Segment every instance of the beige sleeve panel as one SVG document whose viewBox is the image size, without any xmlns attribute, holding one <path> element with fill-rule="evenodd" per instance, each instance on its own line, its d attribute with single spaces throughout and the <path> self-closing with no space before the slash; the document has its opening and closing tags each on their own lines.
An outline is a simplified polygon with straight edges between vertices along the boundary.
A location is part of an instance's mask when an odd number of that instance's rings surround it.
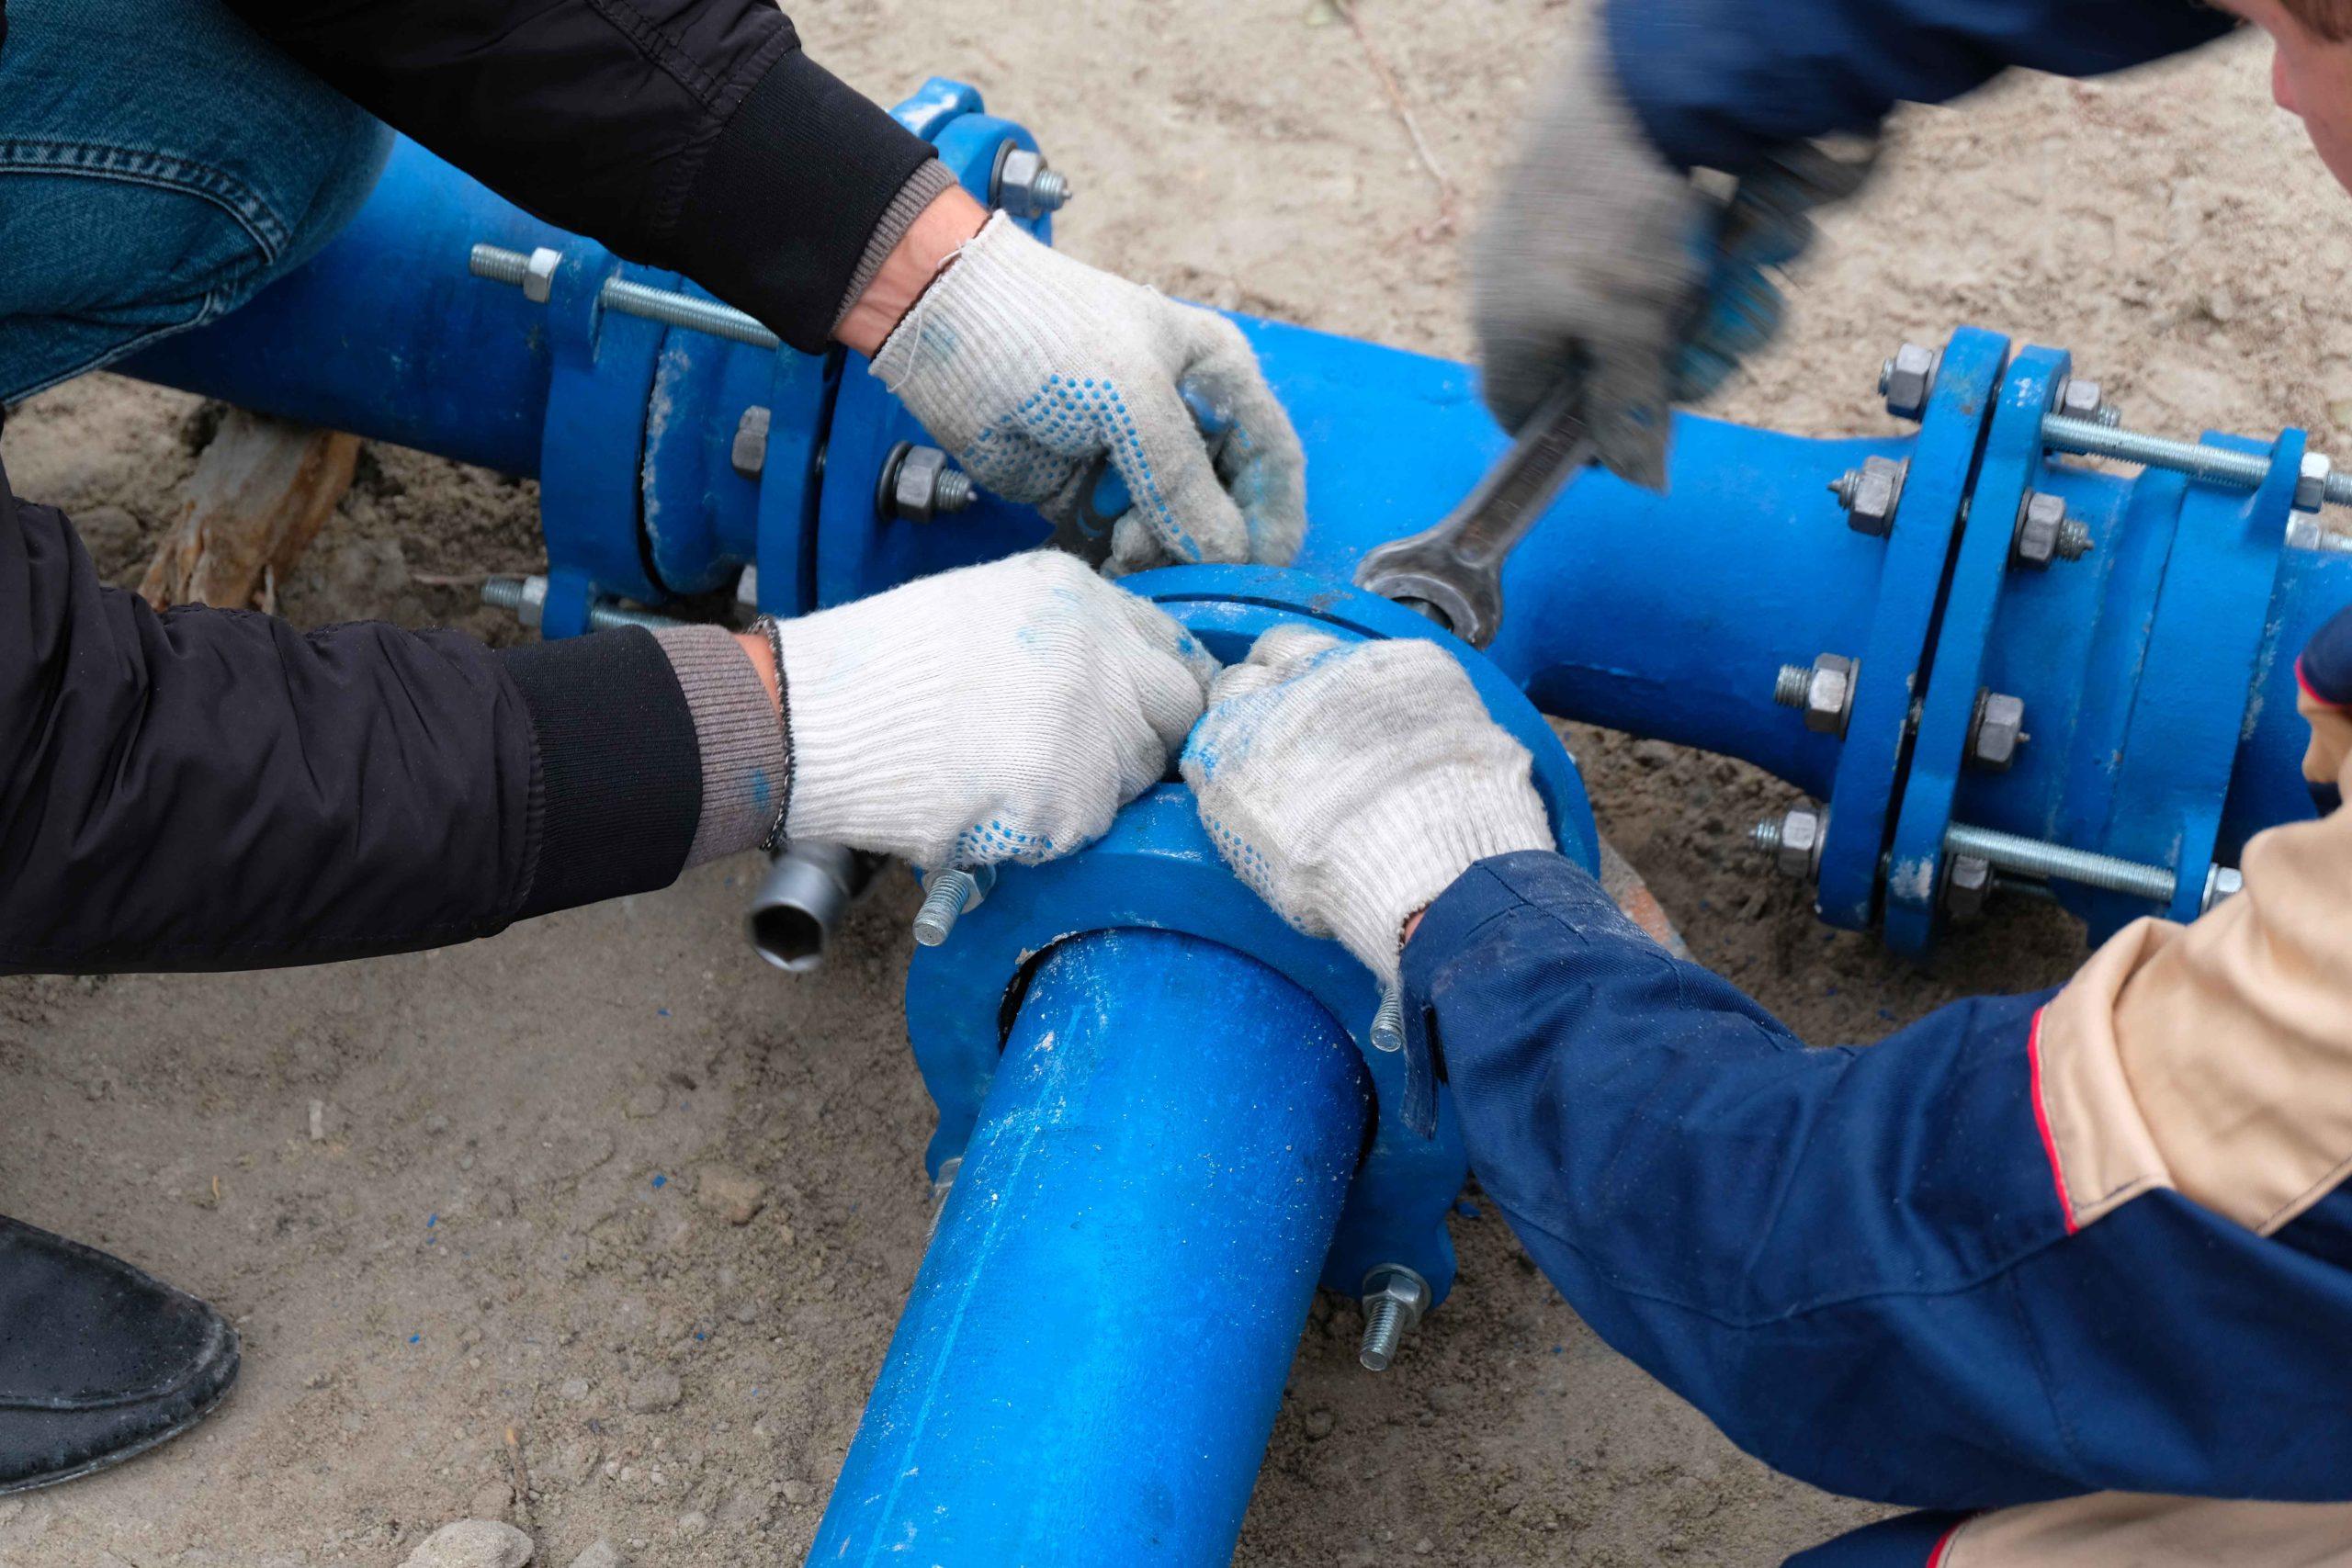
<svg viewBox="0 0 2352 1568">
<path fill-rule="evenodd" d="M 2099 951 L 2037 1021 L 2034 1047 L 2037 1092 L 2060 1188 L 2076 1226 L 2088 1224 L 2149 1187 L 2168 1186 L 2256 1232 L 2272 1233 L 2324 1195 L 2352 1168 L 2352 808 L 2274 829 L 2252 839 L 2243 857 L 2244 890 L 2188 928 L 2147 919 L 2124 929 Z M 2338 737 L 2336 776 L 2352 795 L 2352 765 Z"/>
<path fill-rule="evenodd" d="M 2352 1504 L 2287 1504 L 2169 1497 L 2109 1493 L 1999 1510 L 1970 1518 L 1947 1537 L 1932 1561 L 1934 1568 L 2352 1568 Z"/>
<path fill-rule="evenodd" d="M 2298 709 L 2311 726 L 2312 736 L 2304 761 L 2304 776 L 2313 784 L 2342 782 L 2346 776 L 2346 761 L 2352 761 L 2352 707 L 2323 703 L 2305 688 L 2299 691 Z M 2352 797 L 2352 789 L 2346 789 L 2346 795 Z"/>
</svg>

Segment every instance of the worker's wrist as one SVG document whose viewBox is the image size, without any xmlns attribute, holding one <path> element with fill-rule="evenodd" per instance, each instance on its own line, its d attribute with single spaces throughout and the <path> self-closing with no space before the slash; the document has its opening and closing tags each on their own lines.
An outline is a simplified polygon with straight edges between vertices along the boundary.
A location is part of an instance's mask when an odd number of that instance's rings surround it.
<svg viewBox="0 0 2352 1568">
<path fill-rule="evenodd" d="M 932 197 L 875 268 L 872 276 L 837 324 L 833 335 L 846 346 L 870 356 L 876 353 L 905 315 L 956 254 L 988 222 L 989 211 L 958 186 L 950 185 Z"/>
<path fill-rule="evenodd" d="M 778 671 L 763 636 L 732 633 L 713 626 L 666 628 L 654 634 L 677 677 L 694 724 L 702 786 L 700 815 L 686 864 L 695 864 L 755 847 L 774 826 L 787 775 L 789 758 L 778 703 Z"/>
</svg>

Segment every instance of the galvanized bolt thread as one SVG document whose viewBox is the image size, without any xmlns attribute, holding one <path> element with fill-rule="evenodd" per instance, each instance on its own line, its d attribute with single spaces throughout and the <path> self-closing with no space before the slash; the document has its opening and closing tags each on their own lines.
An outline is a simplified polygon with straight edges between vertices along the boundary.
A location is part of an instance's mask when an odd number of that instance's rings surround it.
<svg viewBox="0 0 2352 1568">
<path fill-rule="evenodd" d="M 1072 194 L 1069 180 L 1061 172 L 1049 167 L 1040 171 L 1030 185 L 1030 200 L 1035 209 L 1041 212 L 1052 212 L 1066 205 Z"/>
<path fill-rule="evenodd" d="M 2269 473 L 2270 460 L 2265 456 L 2124 430 L 2100 421 L 2051 414 L 2042 423 L 2042 441 L 2050 449 L 2080 455 L 2112 457 L 2140 465 L 2182 472 L 2204 479 L 2252 490 L 2259 486 Z M 2331 504 L 2352 505 L 2352 471 L 2332 471 L 2324 483 L 2324 500 Z"/>
<path fill-rule="evenodd" d="M 1975 855 L 1990 863 L 1997 870 L 2022 876 L 2064 880 L 2168 905 L 2177 886 L 2175 873 L 2169 869 L 2007 833 L 1956 823 L 1948 826 L 1943 841 L 1946 853 Z"/>
<path fill-rule="evenodd" d="M 1841 506 L 1850 510 L 1861 478 L 1860 470 L 1855 469 L 1847 471 L 1827 484 L 1828 491 L 1838 500 Z"/>
<path fill-rule="evenodd" d="M 1370 1042 L 1374 1048 L 1385 1053 L 1394 1053 L 1403 1049 L 1405 1041 L 1401 991 L 1393 987 L 1385 990 L 1370 1031 Z"/>
<path fill-rule="evenodd" d="M 2120 428 L 2121 421 L 2120 410 L 2113 405 L 2102 404 L 2096 412 L 2094 416 L 2098 423 L 2110 429 Z"/>
<path fill-rule="evenodd" d="M 1377 1372 L 1385 1371 L 1392 1363 L 1400 1346 L 1406 1325 L 1403 1303 L 1385 1297 L 1371 1305 L 1360 1346 L 1360 1364 L 1366 1370 Z"/>
<path fill-rule="evenodd" d="M 1783 835 L 1781 818 L 1775 817 L 1758 821 L 1750 831 L 1751 841 L 1758 851 L 1768 855 L 1776 854 L 1781 848 Z"/>
<path fill-rule="evenodd" d="M 600 304 L 612 310 L 767 349 L 777 348 L 781 341 L 753 317 L 715 301 L 642 285 L 616 276 L 605 280 L 599 292 Z M 476 244 L 469 254 L 469 270 L 475 276 L 519 286 L 526 276 L 528 257 L 520 253 L 485 244 Z"/>
<path fill-rule="evenodd" d="M 628 608 L 608 600 L 592 601 L 587 613 L 587 626 L 596 631 L 635 626 L 651 630 L 677 627 L 689 623 L 650 612 Z M 481 601 L 487 604 L 521 613 L 529 600 L 531 589 L 537 583 L 544 593 L 544 578 L 492 577 L 484 581 L 481 592 Z"/>
<path fill-rule="evenodd" d="M 1792 708 L 1802 708 L 1806 701 L 1813 671 L 1809 667 L 1785 663 L 1779 668 L 1774 687 L 1774 700 L 1777 705 Z"/>
<path fill-rule="evenodd" d="M 916 942 L 926 946 L 937 946 L 946 942 L 977 889 L 977 880 L 969 871 L 947 869 L 933 873 L 928 880 L 925 897 L 911 925 Z"/>
<path fill-rule="evenodd" d="M 1882 396 L 1885 395 L 1890 389 L 1895 367 L 1894 360 L 1891 357 L 1883 360 L 1876 390 Z"/>
<path fill-rule="evenodd" d="M 2054 546 L 2057 556 L 2067 560 L 2075 560 L 2091 552 L 2094 547 L 2093 537 L 2087 525 L 2078 519 L 2069 516 L 2061 523 Z"/>
<path fill-rule="evenodd" d="M 956 513 L 968 508 L 976 498 L 969 475 L 959 469 L 949 468 L 940 471 L 933 487 L 933 510 L 940 513 Z"/>
</svg>

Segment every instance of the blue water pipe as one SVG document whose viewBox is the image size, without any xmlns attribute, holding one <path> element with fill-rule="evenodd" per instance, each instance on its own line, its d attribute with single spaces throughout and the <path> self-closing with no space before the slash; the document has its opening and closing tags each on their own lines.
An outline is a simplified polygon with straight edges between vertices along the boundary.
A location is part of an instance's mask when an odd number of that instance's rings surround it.
<svg viewBox="0 0 2352 1568">
<path fill-rule="evenodd" d="M 1351 1182 L 1371 1100 L 1362 1059 L 1339 1023 L 1313 998 L 1250 955 L 1197 937 L 1129 929 L 1063 942 L 1035 965 L 914 1287 L 809 1554 L 812 1564 L 1220 1563 L 1230 1558 L 1326 1253 Z"/>
</svg>

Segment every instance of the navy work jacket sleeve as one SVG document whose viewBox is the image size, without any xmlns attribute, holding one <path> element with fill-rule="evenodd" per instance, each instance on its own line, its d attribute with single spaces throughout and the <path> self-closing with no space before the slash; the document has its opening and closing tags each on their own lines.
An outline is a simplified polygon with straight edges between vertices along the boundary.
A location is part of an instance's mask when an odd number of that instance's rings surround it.
<svg viewBox="0 0 2352 1568">
<path fill-rule="evenodd" d="M 2352 1236 L 2343 1189 L 2275 1236 L 2261 1236 L 2168 1190 L 2151 1191 L 2078 1228 L 2060 1197 L 2034 1088 L 2036 995 L 1954 1003 L 1870 1048 L 1810 1049 L 1725 980 L 1668 954 L 1623 918 L 1593 878 L 1559 855 L 1522 852 L 1474 865 L 1430 908 L 1404 955 L 1409 1028 L 1427 1034 L 1454 1094 L 1473 1170 L 1536 1262 L 1597 1333 L 1708 1415 L 1740 1446 L 1782 1471 L 1837 1492 L 1920 1507 L 1977 1508 L 2102 1490 L 2313 1501 L 2352 1496 L 2352 1410 L 2341 1348 L 2352 1342 Z"/>
<path fill-rule="evenodd" d="M 1657 146 L 1676 164 L 1743 172 L 1769 148 L 1802 137 L 1873 131 L 1897 102 L 1943 102 L 1972 90 L 2013 65 L 2081 77 L 2134 66 L 2208 41 L 2234 27 L 2233 18 L 2193 0 L 1608 0 L 1605 27 L 1616 75 Z"/>
</svg>

